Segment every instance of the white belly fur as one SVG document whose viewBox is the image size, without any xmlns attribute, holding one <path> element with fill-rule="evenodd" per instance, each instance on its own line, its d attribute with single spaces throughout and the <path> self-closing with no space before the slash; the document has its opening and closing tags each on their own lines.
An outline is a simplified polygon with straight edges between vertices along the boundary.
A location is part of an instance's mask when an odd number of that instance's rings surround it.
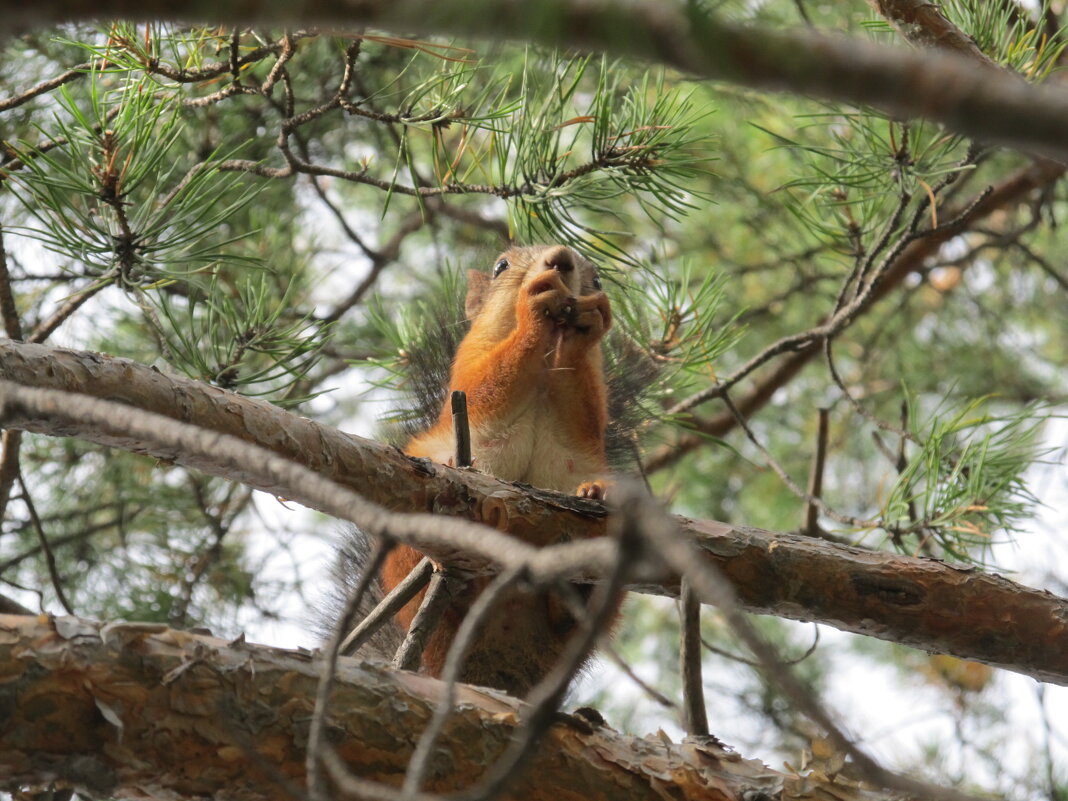
<svg viewBox="0 0 1068 801">
<path fill-rule="evenodd" d="M 504 480 L 523 482 L 537 487 L 572 493 L 583 482 L 598 478 L 603 471 L 600 461 L 593 455 L 578 452 L 573 442 L 566 441 L 564 428 L 556 418 L 552 406 L 539 399 L 525 405 L 507 418 L 473 427 L 471 431 L 473 467 Z M 423 443 L 432 459 L 442 463 L 452 463 L 454 455 L 454 444 L 449 436 L 443 434 L 432 443 Z"/>
</svg>

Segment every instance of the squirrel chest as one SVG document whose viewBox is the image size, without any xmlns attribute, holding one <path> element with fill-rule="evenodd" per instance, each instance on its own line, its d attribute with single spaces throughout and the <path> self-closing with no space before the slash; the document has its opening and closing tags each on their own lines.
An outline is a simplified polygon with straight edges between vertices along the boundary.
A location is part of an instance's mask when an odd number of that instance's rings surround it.
<svg viewBox="0 0 1068 801">
<path fill-rule="evenodd" d="M 474 468 L 499 478 L 563 492 L 573 492 L 581 482 L 592 481 L 605 473 L 602 433 L 598 433 L 597 415 L 588 409 L 571 407 L 567 402 L 575 393 L 566 385 L 578 377 L 555 372 L 548 366 L 540 381 L 531 382 L 524 396 L 516 398 L 508 407 L 475 416 L 471 423 L 471 448 Z M 433 435 L 422 438 L 408 449 L 410 453 L 448 464 L 452 462 L 455 447 L 451 428 L 442 427 Z"/>
</svg>

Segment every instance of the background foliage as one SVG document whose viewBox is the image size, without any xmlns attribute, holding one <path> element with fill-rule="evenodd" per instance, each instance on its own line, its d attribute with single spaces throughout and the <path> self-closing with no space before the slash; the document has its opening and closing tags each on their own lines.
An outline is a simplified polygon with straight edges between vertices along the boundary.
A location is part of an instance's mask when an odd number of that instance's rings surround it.
<svg viewBox="0 0 1068 801">
<path fill-rule="evenodd" d="M 0 208 L 8 276 L 25 338 L 120 355 L 280 404 L 365 434 L 381 415 L 418 418 L 462 329 L 456 303 L 463 268 L 488 268 L 507 241 L 565 241 L 602 262 L 620 323 L 612 353 L 618 376 L 647 368 L 639 384 L 620 384 L 628 398 L 624 456 L 678 512 L 785 531 L 805 526 L 803 487 L 817 445 L 817 408 L 829 409 L 828 460 L 816 536 L 964 562 L 1013 567 L 1008 540 L 1048 572 L 1022 578 L 1064 594 L 1064 585 L 1036 523 L 1039 502 L 1054 503 L 1059 426 L 1042 426 L 1061 403 L 1068 279 L 1062 265 L 1063 182 L 974 220 L 965 218 L 984 193 L 1030 163 L 1026 157 L 962 140 L 929 123 L 901 122 L 871 112 L 702 82 L 640 65 L 514 46 L 404 38 L 111 23 L 40 31 L 7 42 L 0 73 L 4 138 Z M 0 534 L 0 583 L 28 604 L 58 610 L 57 584 L 77 614 L 260 631 L 288 646 L 294 630 L 266 622 L 299 622 L 322 588 L 324 560 L 307 560 L 305 542 L 327 543 L 331 525 L 219 481 L 83 443 L 27 436 Z M 1019 798 L 1064 796 L 1064 732 L 1046 721 L 1044 698 L 983 668 L 833 633 L 813 650 L 811 629 L 768 618 L 760 626 L 800 661 L 801 676 L 847 704 L 850 683 L 875 671 L 885 691 L 932 712 L 936 722 L 919 730 L 895 716 L 884 733 L 866 720 L 864 737 L 886 737 L 889 760 Z M 802 720 L 737 657 L 715 613 L 704 614 L 714 732 L 746 753 L 799 764 L 819 750 Z M 1058 79 L 1063 41 L 1057 9 L 955 0 L 943 9 L 993 60 L 1031 80 Z M 619 654 L 670 699 L 679 695 L 673 664 L 678 623 L 671 606 L 635 597 L 616 641 Z M 900 36 L 862 3 L 771 2 L 710 4 L 718 14 L 772 27 L 807 24 L 893 42 Z M 691 403 L 694 393 L 716 385 L 739 399 L 766 378 L 775 358 L 812 344 L 796 338 L 830 320 L 840 321 L 825 349 L 751 413 L 751 431 L 695 423 L 725 412 L 722 402 Z M 575 701 L 595 701 L 622 728 L 672 727 L 676 714 L 626 681 L 581 683 Z M 897 258 L 933 232 L 947 239 L 904 280 L 877 297 Z M 1031 708 L 1027 734 L 1000 751 L 1021 705 Z M 43 531 L 55 556 L 55 582 L 38 541 Z"/>
</svg>

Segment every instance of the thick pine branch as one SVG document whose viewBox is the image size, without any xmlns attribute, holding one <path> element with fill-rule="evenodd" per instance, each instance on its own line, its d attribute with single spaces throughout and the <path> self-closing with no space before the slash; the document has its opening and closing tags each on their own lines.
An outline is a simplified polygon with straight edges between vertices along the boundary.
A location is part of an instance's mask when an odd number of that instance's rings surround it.
<svg viewBox="0 0 1068 801">
<path fill-rule="evenodd" d="M 103 625 L 71 618 L 0 616 L 0 782 L 5 786 L 72 786 L 94 798 L 232 798 L 247 801 L 285 801 L 301 795 L 304 780 L 304 752 L 318 679 L 318 666 L 307 654 L 219 639 L 153 625 Z M 662 800 L 666 781 L 684 798 L 723 801 L 745 798 L 828 799 L 843 801 L 879 801 L 887 797 L 841 777 L 834 779 L 780 773 L 707 741 L 673 745 L 660 738 L 639 739 L 577 720 L 552 726 L 513 795 L 531 801 L 582 798 L 596 801 Z M 329 740 L 354 776 L 399 786 L 423 727 L 444 694 L 442 682 L 343 659 L 327 721 Z M 460 686 L 442 744 L 449 758 L 436 761 L 427 790 L 444 793 L 470 785 L 497 758 L 516 729 L 521 703 L 498 693 Z"/>
<path fill-rule="evenodd" d="M 968 568 L 956 568 L 934 560 L 909 558 L 758 529 L 679 518 L 679 523 L 734 584 L 742 604 L 750 611 L 825 623 L 851 631 L 1014 670 L 1044 680 L 1068 685 L 1068 601 Z M 266 404 L 194 381 L 170 377 L 131 361 L 81 352 L 4 341 L 0 346 L 0 376 L 23 386 L 74 392 L 119 402 L 261 446 L 390 509 L 408 512 L 430 511 L 480 521 L 533 543 L 582 540 L 605 532 L 604 510 L 596 503 L 501 482 L 489 476 L 414 460 L 389 447 L 349 435 Z M 256 460 L 223 459 L 212 453 L 162 445 L 149 436 L 133 437 L 126 433 L 121 415 L 114 415 L 106 425 L 82 421 L 58 404 L 47 410 L 33 409 L 0 391 L 0 422 L 7 426 L 54 435 L 72 436 L 178 463 L 301 501 L 300 489 L 271 478 Z M 431 556 L 460 569 L 482 571 L 489 567 L 487 558 L 427 540 L 419 546 Z M 678 595 L 678 576 L 652 574 L 633 590 Z"/>
</svg>

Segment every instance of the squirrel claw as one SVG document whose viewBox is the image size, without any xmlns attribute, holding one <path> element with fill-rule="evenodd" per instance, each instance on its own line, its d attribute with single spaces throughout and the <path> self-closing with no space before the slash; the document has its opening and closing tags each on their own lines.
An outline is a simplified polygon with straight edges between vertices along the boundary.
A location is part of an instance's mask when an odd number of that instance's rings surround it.
<svg viewBox="0 0 1068 801">
<path fill-rule="evenodd" d="M 599 479 L 594 481 L 584 482 L 577 488 L 576 493 L 578 497 L 596 500 L 604 500 L 608 488 L 607 483 Z"/>
</svg>

